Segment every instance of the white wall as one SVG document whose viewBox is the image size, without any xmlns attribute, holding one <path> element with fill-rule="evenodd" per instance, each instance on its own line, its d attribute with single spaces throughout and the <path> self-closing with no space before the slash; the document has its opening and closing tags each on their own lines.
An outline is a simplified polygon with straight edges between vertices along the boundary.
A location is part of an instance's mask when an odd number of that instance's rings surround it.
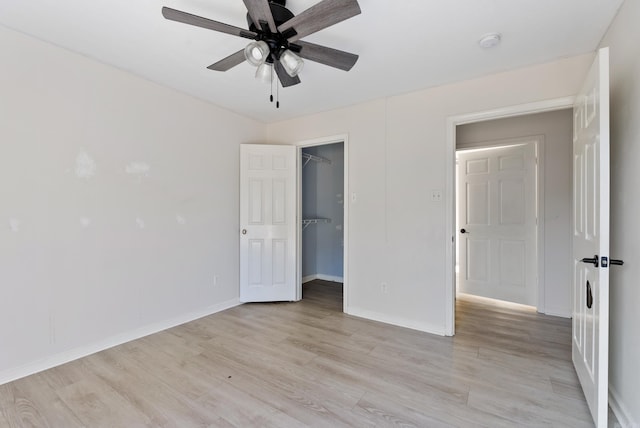
<svg viewBox="0 0 640 428">
<path fill-rule="evenodd" d="M 610 389 L 613 396 L 611 403 L 620 421 L 634 427 L 640 427 L 640 371 L 638 365 L 640 361 L 640 266 L 637 259 L 640 252 L 640 233 L 637 226 L 640 215 L 640 200 L 638 196 L 638 185 L 640 178 L 640 54 L 636 40 L 640 40 L 640 2 L 636 0 L 626 0 L 604 39 L 601 46 L 610 46 L 611 81 L 611 257 L 624 259 L 626 263 L 623 267 L 611 267 L 610 272 Z"/>
<path fill-rule="evenodd" d="M 446 190 L 446 117 L 532 102 L 575 95 L 593 57 L 585 55 L 450 85 L 443 86 L 269 125 L 267 129 L 269 142 L 291 144 L 300 141 L 344 133 L 349 133 L 349 190 L 356 193 L 356 202 L 351 202 L 349 223 L 348 312 L 354 314 L 436 333 L 444 334 L 446 321 L 445 300 L 446 282 L 445 250 L 452 240 L 446 228 L 445 208 L 448 201 L 432 202 L 429 197 L 432 189 Z M 382 292 L 381 282 L 387 282 L 387 295 Z"/>
<path fill-rule="evenodd" d="M 239 143 L 264 141 L 266 126 L 21 34 L 0 27 L 0 220 L 0 384 L 59 362 L 238 303 L 238 185 Z"/>
<path fill-rule="evenodd" d="M 573 115 L 571 109 L 548 112 L 480 122 L 457 126 L 456 141 L 457 147 L 462 148 L 477 143 L 539 135 L 544 136 L 544 157 L 542 161 L 544 168 L 544 211 L 539 218 L 544 227 L 544 275 L 540 281 L 544 291 L 544 302 L 543 313 L 571 317 L 571 286 L 572 282 L 571 259 L 572 165 L 572 151 Z"/>
</svg>

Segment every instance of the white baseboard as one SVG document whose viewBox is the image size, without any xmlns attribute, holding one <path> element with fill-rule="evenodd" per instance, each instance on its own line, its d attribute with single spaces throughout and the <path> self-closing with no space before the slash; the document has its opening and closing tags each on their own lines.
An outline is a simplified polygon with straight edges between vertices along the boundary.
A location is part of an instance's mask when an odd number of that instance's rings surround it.
<svg viewBox="0 0 640 428">
<path fill-rule="evenodd" d="M 321 274 L 313 274 L 315 275 L 310 275 L 302 277 L 302 282 L 303 284 L 314 280 L 322 280 L 332 282 L 336 282 L 343 283 L 343 277 L 334 276 Z"/>
<path fill-rule="evenodd" d="M 445 330 L 444 326 L 435 326 L 427 323 L 415 322 L 415 321 L 376 312 L 358 308 L 349 307 L 346 312 L 347 314 L 376 321 L 420 331 L 441 336 L 445 336 Z"/>
<path fill-rule="evenodd" d="M 572 314 L 570 313 L 563 312 L 547 311 L 549 310 L 541 312 L 544 313 L 542 314 L 553 316 L 565 318 L 572 318 Z"/>
<path fill-rule="evenodd" d="M 609 404 L 620 425 L 624 428 L 639 428 L 640 424 L 632 419 L 627 407 L 621 402 L 619 395 L 616 390 L 609 386 Z"/>
<path fill-rule="evenodd" d="M 0 385 L 55 367 L 92 354 L 108 349 L 121 344 L 147 336 L 185 323 L 237 306 L 241 304 L 238 299 L 233 299 L 212 306 L 167 320 L 158 322 L 127 332 L 119 334 L 91 344 L 85 345 L 56 354 L 13 368 L 0 372 Z"/>
</svg>

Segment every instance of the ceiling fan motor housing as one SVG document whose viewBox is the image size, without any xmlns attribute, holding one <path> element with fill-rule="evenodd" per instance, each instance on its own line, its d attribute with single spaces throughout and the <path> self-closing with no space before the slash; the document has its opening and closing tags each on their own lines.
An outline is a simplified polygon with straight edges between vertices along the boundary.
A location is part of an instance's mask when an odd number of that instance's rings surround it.
<svg viewBox="0 0 640 428">
<path fill-rule="evenodd" d="M 278 60 L 281 53 L 285 50 L 290 48 L 287 39 L 296 33 L 293 29 L 287 31 L 283 34 L 278 32 L 272 34 L 266 22 L 261 21 L 259 26 L 252 20 L 250 14 L 247 14 L 247 21 L 249 30 L 258 33 L 258 40 L 264 40 L 269 46 L 270 50 L 270 54 L 265 62 L 271 63 L 275 60 Z M 294 17 L 295 15 L 285 7 L 286 0 L 272 0 L 268 2 L 276 27 L 280 25 Z"/>
<path fill-rule="evenodd" d="M 296 16 L 285 7 L 285 0 L 281 0 L 279 1 L 270 1 L 269 4 L 276 27 L 280 25 Z M 254 23 L 249 14 L 247 14 L 247 22 L 250 30 L 256 32 L 270 32 L 265 22 L 263 26 L 258 26 Z"/>
</svg>

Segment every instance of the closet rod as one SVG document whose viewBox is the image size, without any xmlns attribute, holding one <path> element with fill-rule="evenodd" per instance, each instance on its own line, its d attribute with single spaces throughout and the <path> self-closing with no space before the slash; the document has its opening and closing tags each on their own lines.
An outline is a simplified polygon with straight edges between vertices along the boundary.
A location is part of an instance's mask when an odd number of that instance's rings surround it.
<svg viewBox="0 0 640 428">
<path fill-rule="evenodd" d="M 312 224 L 327 223 L 331 223 L 331 219 L 327 218 L 312 218 L 308 219 L 303 219 L 303 230 L 307 228 L 308 226 Z"/>
<path fill-rule="evenodd" d="M 328 159 L 323 157 L 310 154 L 302 152 L 302 156 L 304 160 L 305 158 L 305 161 L 302 167 L 306 166 L 309 161 L 315 161 L 315 162 L 331 164 L 331 160 Z"/>
</svg>

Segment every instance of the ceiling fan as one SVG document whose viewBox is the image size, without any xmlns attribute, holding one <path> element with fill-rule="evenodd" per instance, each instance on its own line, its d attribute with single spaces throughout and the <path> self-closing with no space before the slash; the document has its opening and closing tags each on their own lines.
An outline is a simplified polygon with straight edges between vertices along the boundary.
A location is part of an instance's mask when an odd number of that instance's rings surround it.
<svg viewBox="0 0 640 428">
<path fill-rule="evenodd" d="M 288 87 L 300 83 L 299 74 L 303 65 L 302 58 L 347 71 L 353 67 L 358 59 L 358 55 L 300 40 L 305 37 L 361 13 L 357 0 L 323 0 L 296 16 L 285 7 L 287 0 L 243 0 L 248 12 L 247 16 L 248 30 L 166 7 L 162 7 L 162 14 L 166 19 L 225 33 L 253 40 L 243 49 L 211 65 L 206 68 L 217 71 L 226 71 L 246 60 L 251 64 L 257 67 L 256 78 L 268 82 L 272 82 L 274 70 L 283 87 Z"/>
</svg>

